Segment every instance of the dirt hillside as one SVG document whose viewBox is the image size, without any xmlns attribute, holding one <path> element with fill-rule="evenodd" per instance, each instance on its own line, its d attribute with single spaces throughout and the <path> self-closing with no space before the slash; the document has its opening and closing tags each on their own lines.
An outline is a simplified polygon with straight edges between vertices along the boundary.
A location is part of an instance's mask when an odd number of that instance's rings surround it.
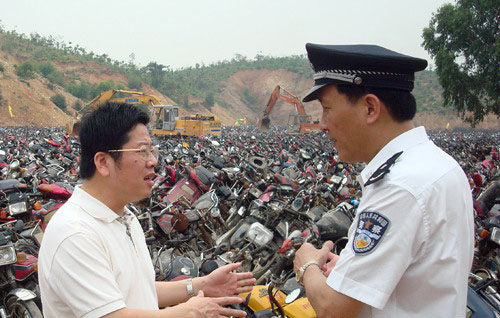
<svg viewBox="0 0 500 318">
<path fill-rule="evenodd" d="M 77 115 L 77 111 L 72 108 L 77 98 L 67 92 L 60 86 L 51 84 L 47 79 L 38 74 L 32 79 L 26 80 L 20 79 L 16 74 L 14 66 L 24 62 L 0 50 L 0 62 L 3 67 L 4 71 L 0 73 L 0 127 L 11 126 L 64 126 Z M 92 84 L 96 84 L 103 81 L 112 80 L 116 83 L 120 82 L 126 85 L 127 79 L 123 74 L 116 72 L 108 66 L 91 62 L 85 63 L 54 63 L 57 70 L 67 76 L 76 76 Z M 143 92 L 157 96 L 164 104 L 175 104 L 172 100 L 149 86 L 144 84 Z M 67 114 L 51 102 L 50 98 L 57 94 L 65 96 L 67 106 Z"/>
<path fill-rule="evenodd" d="M 4 68 L 0 74 L 0 126 L 64 126 L 74 118 L 78 113 L 72 108 L 77 98 L 67 92 L 61 86 L 50 84 L 47 79 L 36 73 L 34 79 L 22 80 L 16 75 L 15 66 L 25 62 L 22 56 L 14 56 L 0 50 L 0 65 Z M 285 70 L 254 70 L 240 71 L 232 75 L 225 81 L 223 91 L 218 97 L 224 101 L 224 105 L 216 104 L 211 107 L 203 106 L 203 101 L 193 97 L 189 98 L 190 109 L 184 108 L 180 105 L 181 115 L 194 114 L 217 115 L 225 125 L 231 125 L 239 118 L 246 118 L 249 123 L 255 123 L 266 105 L 272 92 L 278 84 L 301 98 L 313 84 L 313 80 Z M 126 76 L 109 66 L 92 62 L 75 62 L 69 63 L 53 62 L 57 70 L 66 77 L 78 78 L 92 84 L 97 84 L 101 82 L 111 80 L 116 83 L 122 83 L 126 86 L 127 80 Z M 429 113 L 418 113 L 416 117 L 417 124 L 424 125 L 429 129 L 444 129 L 449 122 L 450 128 L 466 128 L 471 127 L 456 116 L 440 115 Z M 293 106 L 282 101 L 278 101 L 271 114 L 271 124 L 278 125 L 283 125 L 287 124 L 289 114 L 294 112 Z M 305 104 L 306 111 L 315 121 L 321 118 L 321 106 L 317 101 Z M 147 85 L 143 83 L 143 92 L 157 96 L 164 104 L 176 104 L 172 99 Z M 500 129 L 500 121 L 494 116 L 489 116 L 476 128 L 489 129 Z M 51 102 L 50 98 L 58 93 L 64 96 L 68 105 L 67 112 L 64 112 Z M 244 98 L 251 95 L 251 100 Z"/>
</svg>

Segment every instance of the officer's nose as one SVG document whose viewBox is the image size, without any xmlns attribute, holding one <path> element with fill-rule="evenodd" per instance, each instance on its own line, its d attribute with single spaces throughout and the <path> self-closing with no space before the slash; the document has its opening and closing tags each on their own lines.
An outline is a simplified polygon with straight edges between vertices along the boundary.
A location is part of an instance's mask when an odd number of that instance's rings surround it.
<svg viewBox="0 0 500 318">
<path fill-rule="evenodd" d="M 328 131 L 328 127 L 327 126 L 326 121 L 323 115 L 322 114 L 319 125 L 319 129 L 322 131 Z"/>
</svg>

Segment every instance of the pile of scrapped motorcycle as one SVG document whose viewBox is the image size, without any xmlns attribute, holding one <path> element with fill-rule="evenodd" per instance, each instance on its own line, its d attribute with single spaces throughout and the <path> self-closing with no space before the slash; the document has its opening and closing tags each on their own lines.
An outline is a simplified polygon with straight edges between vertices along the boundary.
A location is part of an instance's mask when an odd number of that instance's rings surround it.
<svg viewBox="0 0 500 318">
<path fill-rule="evenodd" d="M 306 241 L 319 246 L 326 240 L 334 241 L 337 254 L 345 246 L 347 233 L 362 194 L 356 178 L 364 165 L 339 162 L 331 143 L 322 133 L 291 135 L 279 127 L 264 132 L 252 127 L 225 127 L 221 136 L 189 137 L 171 137 L 154 141 L 161 147 L 152 197 L 130 205 L 143 227 L 158 280 L 173 280 L 205 275 L 222 265 L 232 262 L 242 262 L 241 271 L 253 271 L 258 283 L 243 309 L 255 317 L 313 317 L 304 292 L 294 278 L 292 262 L 296 250 Z M 79 144 L 77 139 L 67 136 L 60 128 L 0 128 L 0 296 L 3 303 L 0 309 L 0 317 L 42 317 L 37 276 L 37 255 L 45 227 L 61 205 L 71 196 L 73 187 L 78 183 Z M 470 281 L 469 302 L 472 317 L 476 317 L 484 310 L 499 312 L 500 298 L 498 292 L 500 221 L 498 133 L 472 131 L 468 132 L 444 132 L 431 133 L 433 141 L 457 160 L 469 176 L 476 213 L 476 252 Z"/>
</svg>

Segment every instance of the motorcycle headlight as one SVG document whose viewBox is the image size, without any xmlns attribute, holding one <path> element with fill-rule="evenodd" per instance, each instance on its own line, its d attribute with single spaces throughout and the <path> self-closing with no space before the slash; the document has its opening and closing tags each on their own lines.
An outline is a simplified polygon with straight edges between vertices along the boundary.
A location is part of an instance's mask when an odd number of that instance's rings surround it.
<svg viewBox="0 0 500 318">
<path fill-rule="evenodd" d="M 257 222 L 256 222 L 251 225 L 246 233 L 246 237 L 257 245 L 259 246 L 263 246 L 267 244 L 271 241 L 273 237 L 273 233 L 269 230 L 263 225 Z"/>
<path fill-rule="evenodd" d="M 491 232 L 490 239 L 497 244 L 500 245 L 500 229 L 496 227 L 494 227 Z"/>
<path fill-rule="evenodd" d="M 17 262 L 17 257 L 15 249 L 13 245 L 8 245 L 6 246 L 1 246 L 0 249 L 0 266 L 12 264 Z"/>
<path fill-rule="evenodd" d="M 9 214 L 12 216 L 20 214 L 27 212 L 27 205 L 26 201 L 22 201 L 20 202 L 14 203 L 9 205 Z"/>
</svg>

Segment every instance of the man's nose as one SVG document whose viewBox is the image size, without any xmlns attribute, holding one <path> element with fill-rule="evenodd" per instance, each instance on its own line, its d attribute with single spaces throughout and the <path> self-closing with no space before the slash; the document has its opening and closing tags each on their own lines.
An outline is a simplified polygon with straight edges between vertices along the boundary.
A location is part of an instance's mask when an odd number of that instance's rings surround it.
<svg viewBox="0 0 500 318">
<path fill-rule="evenodd" d="M 325 121 L 323 115 L 320 120 L 319 127 L 320 130 L 323 131 L 328 131 L 328 128 Z"/>
<path fill-rule="evenodd" d="M 150 157 L 147 162 L 151 167 L 156 167 L 158 163 L 158 158 L 156 157 L 152 154 L 151 153 Z"/>
</svg>

